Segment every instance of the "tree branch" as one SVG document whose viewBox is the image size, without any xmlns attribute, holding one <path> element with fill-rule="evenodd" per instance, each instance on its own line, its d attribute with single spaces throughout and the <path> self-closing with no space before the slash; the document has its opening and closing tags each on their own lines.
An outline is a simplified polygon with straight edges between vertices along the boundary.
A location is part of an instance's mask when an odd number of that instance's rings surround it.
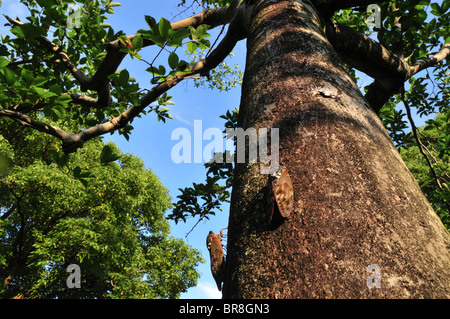
<svg viewBox="0 0 450 319">
<path fill-rule="evenodd" d="M 129 121 L 130 121 L 143 111 L 150 103 L 154 102 L 157 98 L 191 74 L 179 74 L 179 73 L 172 78 L 164 82 L 157 85 L 141 98 L 140 104 L 136 106 L 132 106 L 117 117 L 112 119 L 109 121 L 87 129 L 75 134 L 71 134 L 63 140 L 63 151 L 66 153 L 70 153 L 74 152 L 79 148 L 83 146 L 85 142 L 91 139 L 116 130 L 125 127 Z"/>
<path fill-rule="evenodd" d="M 72 99 L 73 103 L 79 104 L 82 105 L 89 107 L 96 108 L 98 104 L 98 102 L 96 99 L 89 97 L 85 95 L 75 94 L 70 94 L 70 96 Z"/>
<path fill-rule="evenodd" d="M 374 110 L 378 112 L 388 100 L 392 96 L 398 92 L 403 87 L 403 83 L 415 74 L 427 68 L 435 65 L 450 55 L 450 44 L 445 44 L 439 52 L 431 58 L 426 59 L 418 62 L 412 66 L 408 65 L 407 59 L 402 59 L 407 70 L 405 77 L 400 83 L 400 78 L 396 81 L 389 80 L 389 74 L 384 75 L 384 80 L 379 80 L 375 77 L 375 81 L 368 87 L 368 90 L 365 96 L 368 101 Z M 369 75 L 373 77 L 370 73 L 365 73 Z"/>
<path fill-rule="evenodd" d="M 41 35 L 38 40 L 47 50 L 54 53 L 79 83 L 81 91 L 93 90 L 98 93 L 98 99 L 94 107 L 104 107 L 109 105 L 111 101 L 109 82 L 108 76 L 116 72 L 117 69 L 127 54 L 119 50 L 124 48 L 122 43 L 118 40 L 113 41 L 107 44 L 107 55 L 93 77 L 89 78 L 74 65 L 67 54 L 61 50 L 62 49 Z M 200 13 L 188 18 L 172 23 L 172 27 L 175 31 L 190 26 L 197 27 L 202 24 L 208 24 L 212 28 L 228 23 L 232 18 L 236 10 L 241 5 L 242 1 L 234 1 L 231 6 L 217 8 Z M 8 21 L 15 25 L 24 25 L 20 21 L 7 17 Z M 144 40 L 143 47 L 155 44 L 152 41 Z M 128 37 L 131 39 L 138 35 L 133 35 Z M 95 104 L 90 103 L 92 107 Z"/>
<path fill-rule="evenodd" d="M 71 134 L 63 140 L 63 151 L 66 153 L 71 153 L 82 147 L 85 142 L 91 139 L 124 127 L 133 119 L 143 111 L 147 106 L 153 102 L 160 96 L 183 80 L 195 74 L 205 74 L 218 65 L 231 51 L 239 39 L 243 38 L 242 30 L 239 26 L 241 19 L 237 17 L 232 22 L 226 35 L 216 49 L 212 51 L 210 55 L 204 59 L 191 65 L 190 68 L 191 73 L 178 73 L 173 77 L 155 86 L 145 95 L 140 99 L 140 104 L 129 108 L 117 117 L 109 121 L 87 129 L 76 134 Z"/>
<path fill-rule="evenodd" d="M 414 65 L 409 67 L 408 74 L 408 78 L 421 71 L 427 68 L 435 65 L 445 59 L 450 55 L 450 43 L 446 43 L 441 47 L 440 51 L 433 56 L 433 57 L 416 62 Z"/>
<path fill-rule="evenodd" d="M 408 64 L 397 55 L 392 53 L 382 45 L 374 40 L 349 27 L 342 24 L 331 21 L 326 26 L 326 34 L 330 42 L 344 62 L 380 81 L 392 81 L 397 82 L 400 80 L 404 80 L 408 72 Z"/>
<path fill-rule="evenodd" d="M 174 30 L 206 23 L 214 27 L 226 23 L 233 17 L 232 22 L 226 35 L 216 49 L 205 59 L 190 66 L 191 73 L 186 74 L 178 73 L 173 77 L 164 82 L 157 85 L 141 98 L 139 105 L 133 105 L 116 118 L 85 130 L 76 134 L 69 133 L 59 128 L 41 122 L 19 112 L 0 109 L 0 115 L 9 117 L 24 125 L 54 136 L 63 141 L 63 152 L 68 153 L 76 151 L 88 140 L 124 127 L 134 118 L 138 115 L 151 103 L 164 93 L 184 79 L 196 74 L 206 74 L 210 70 L 216 67 L 231 51 L 239 40 L 245 37 L 242 31 L 242 25 L 239 25 L 244 9 L 240 9 L 239 14 L 235 15 L 236 11 L 240 8 L 243 0 L 235 1 L 230 7 L 217 8 L 171 24 Z M 94 87 L 93 89 L 99 91 L 99 100 L 103 86 L 110 84 L 106 77 L 115 72 L 115 71 L 126 54 L 119 51 L 121 42 L 117 40 L 108 44 L 108 53 L 94 77 L 85 82 L 83 77 L 82 91 Z M 59 52 L 59 48 L 45 38 L 41 41 L 50 49 L 58 54 L 65 65 L 76 74 L 79 74 L 65 53 Z M 84 95 L 71 94 L 73 102 L 94 107 L 102 103 Z M 147 41 L 147 45 L 154 44 Z"/>
<path fill-rule="evenodd" d="M 212 9 L 173 23 L 171 25 L 174 31 L 192 26 L 197 27 L 202 24 L 208 24 L 211 29 L 230 22 L 238 6 L 226 6 L 228 7 L 223 7 Z M 89 81 L 88 85 L 81 90 L 84 92 L 90 89 L 96 90 L 100 88 L 99 85 L 107 79 L 107 77 L 115 72 L 127 54 L 119 50 L 124 48 L 124 46 L 118 39 L 107 44 L 107 54 L 96 73 Z M 145 39 L 143 41 L 143 48 L 154 44 L 153 42 Z M 134 35 L 128 36 L 131 40 L 139 34 Z"/>
<path fill-rule="evenodd" d="M 11 208 L 0 217 L 0 220 L 6 220 L 15 210 L 17 206 L 15 205 L 17 204 L 13 204 Z"/>
<path fill-rule="evenodd" d="M 231 21 L 227 32 L 225 36 L 219 44 L 206 59 L 196 63 L 191 66 L 191 72 L 194 74 L 198 73 L 203 74 L 208 71 L 214 68 L 228 56 L 231 52 L 235 46 L 237 42 L 245 38 L 246 36 L 246 12 L 245 7 L 239 7 L 233 17 Z"/>
<path fill-rule="evenodd" d="M 405 81 L 415 74 L 426 68 L 437 64 L 450 54 L 450 44 L 445 44 L 439 52 L 431 58 L 417 62 L 413 67 L 408 64 L 407 60 L 391 52 L 381 44 L 347 26 L 331 21 L 326 24 L 326 34 L 331 44 L 344 62 L 374 78 L 374 82 L 368 87 L 366 98 L 376 113 L 378 112 L 391 96 L 399 91 Z"/>
<path fill-rule="evenodd" d="M 24 126 L 30 127 L 34 129 L 48 134 L 54 136 L 63 141 L 71 134 L 57 127 L 35 120 L 28 116 L 19 112 L 4 109 L 0 109 L 0 116 L 6 116 L 10 118 L 15 120 Z"/>
</svg>

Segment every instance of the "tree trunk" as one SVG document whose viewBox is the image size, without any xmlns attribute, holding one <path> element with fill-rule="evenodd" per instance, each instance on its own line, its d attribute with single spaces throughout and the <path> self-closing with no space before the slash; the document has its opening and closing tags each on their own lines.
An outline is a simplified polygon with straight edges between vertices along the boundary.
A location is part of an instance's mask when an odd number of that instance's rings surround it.
<svg viewBox="0 0 450 319">
<path fill-rule="evenodd" d="M 279 128 L 280 164 L 286 168 L 292 180 L 294 196 L 294 209 L 290 216 L 275 228 L 269 226 L 267 200 L 268 175 L 260 173 L 263 164 L 236 164 L 228 233 L 227 260 L 227 274 L 224 286 L 224 298 L 421 298 L 450 297 L 450 236 L 429 204 L 399 155 L 377 115 L 372 111 L 325 36 L 323 21 L 309 1 L 271 1 L 257 1 L 251 16 L 247 44 L 247 61 L 243 85 L 238 126 L 244 128 Z"/>
</svg>

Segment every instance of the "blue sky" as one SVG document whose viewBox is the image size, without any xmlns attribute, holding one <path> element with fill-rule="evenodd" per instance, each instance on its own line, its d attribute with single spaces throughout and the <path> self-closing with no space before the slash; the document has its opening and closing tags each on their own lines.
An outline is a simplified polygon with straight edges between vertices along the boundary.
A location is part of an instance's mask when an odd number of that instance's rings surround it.
<svg viewBox="0 0 450 319">
<path fill-rule="evenodd" d="M 135 119 L 132 124 L 134 128 L 129 141 L 117 134 L 107 135 L 105 139 L 115 142 L 123 152 L 133 153 L 144 160 L 146 167 L 152 169 L 164 186 L 168 188 L 173 199 L 180 194 L 178 188 L 190 187 L 193 182 L 200 183 L 204 181 L 205 171 L 203 164 L 191 163 L 175 164 L 171 158 L 171 149 L 178 142 L 171 140 L 171 134 L 177 128 L 187 128 L 193 134 L 193 125 L 195 120 L 202 120 L 203 132 L 208 128 L 223 128 L 224 121 L 218 117 L 228 110 L 239 106 L 240 98 L 240 88 L 235 88 L 228 92 L 221 92 L 204 88 L 195 88 L 191 80 L 186 80 L 168 92 L 175 104 L 168 107 L 174 120 L 168 120 L 165 124 L 157 121 L 155 116 L 151 115 Z M 208 252 L 205 243 L 207 234 L 211 230 L 217 232 L 228 225 L 228 204 L 219 213 L 206 221 L 200 222 L 187 238 L 185 236 L 198 220 L 190 219 L 185 223 L 176 224 L 171 221 L 172 235 L 178 238 L 182 238 L 191 246 L 201 251 L 207 262 L 197 267 L 201 275 L 197 287 L 190 288 L 187 293 L 182 294 L 182 298 L 220 298 L 221 296 L 217 289 L 209 268 Z M 127 35 L 135 34 L 140 28 L 147 28 L 143 15 L 151 15 L 158 21 L 162 16 L 173 22 L 193 14 L 192 10 L 182 13 L 183 9 L 176 6 L 181 0 L 134 0 L 132 1 L 122 1 L 122 6 L 114 8 L 115 14 L 110 16 L 107 22 L 111 24 L 115 31 L 123 30 Z M 148 67 L 144 62 L 127 57 L 119 68 L 128 70 L 131 76 L 136 78 L 142 88 L 151 88 L 150 80 L 151 76 L 144 70 Z M 16 0 L 4 0 L 0 12 L 12 17 L 25 17 L 27 9 Z M 245 63 L 245 41 L 241 41 L 235 49 L 235 57 L 228 60 L 229 64 L 238 64 L 243 70 Z M 140 53 L 145 60 L 152 60 L 155 53 L 154 49 L 144 49 Z M 372 81 L 366 77 L 361 75 L 360 87 L 367 85 Z M 4 18 L 0 16 L 0 34 L 5 34 L 6 30 L 3 26 Z M 219 30 L 210 31 L 212 36 L 210 39 L 212 43 Z M 160 64 L 168 64 L 162 58 Z M 416 125 L 422 125 L 424 121 L 419 121 Z M 205 141 L 203 147 L 209 142 Z"/>
</svg>

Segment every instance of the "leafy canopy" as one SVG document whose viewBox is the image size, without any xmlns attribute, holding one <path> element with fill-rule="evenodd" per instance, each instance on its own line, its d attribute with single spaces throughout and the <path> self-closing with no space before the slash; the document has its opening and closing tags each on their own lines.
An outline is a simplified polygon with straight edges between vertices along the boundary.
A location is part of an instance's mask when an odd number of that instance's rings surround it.
<svg viewBox="0 0 450 319">
<path fill-rule="evenodd" d="M 105 144 L 97 139 L 86 145 L 82 150 L 68 156 L 62 153 L 53 138 L 35 131 L 30 131 L 2 118 L 0 122 L 0 168 L 0 237 L 0 278 L 10 283 L 0 287 L 0 295 L 4 298 L 19 296 L 30 298 L 176 298 L 189 287 L 194 286 L 199 276 L 195 268 L 203 260 L 200 252 L 169 235 L 170 229 L 164 213 L 171 206 L 169 194 L 151 170 L 146 169 L 142 161 L 134 155 L 124 154 L 112 143 Z M 81 289 L 67 289 L 66 280 L 69 275 L 66 270 L 68 264 L 78 264 L 81 270 Z"/>
</svg>

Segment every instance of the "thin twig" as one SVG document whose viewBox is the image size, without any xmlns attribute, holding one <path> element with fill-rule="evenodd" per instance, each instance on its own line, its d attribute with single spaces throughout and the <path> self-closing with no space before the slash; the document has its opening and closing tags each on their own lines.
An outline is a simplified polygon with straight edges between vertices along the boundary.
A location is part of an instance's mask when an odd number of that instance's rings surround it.
<svg viewBox="0 0 450 319">
<path fill-rule="evenodd" d="M 433 165 L 426 154 L 425 153 L 423 149 L 424 146 L 420 140 L 417 133 L 417 128 L 412 118 L 411 111 L 408 103 L 405 97 L 405 90 L 403 85 L 401 92 L 401 95 L 403 103 L 406 109 L 408 119 L 410 123 L 412 130 L 414 138 L 416 141 L 419 148 L 420 153 L 422 154 L 428 164 L 429 167 L 438 187 L 442 190 L 442 185 L 441 185 L 433 166 Z"/>
<path fill-rule="evenodd" d="M 212 50 L 215 46 L 217 42 L 222 34 L 224 30 L 226 25 L 223 25 L 219 34 L 216 38 L 214 42 L 210 47 L 206 55 L 206 57 L 208 57 Z"/>
<path fill-rule="evenodd" d="M 425 153 L 423 149 L 423 147 L 425 147 L 420 140 L 417 133 L 417 129 L 414 122 L 412 118 L 411 111 L 408 103 L 405 97 L 405 92 L 404 85 L 401 90 L 401 95 L 403 103 L 406 109 L 408 119 L 410 123 L 412 129 L 413 135 L 416 141 L 419 148 L 420 153 L 422 154 L 426 161 L 428 165 L 436 183 L 439 189 L 442 191 L 443 189 L 440 182 L 438 177 L 434 169 L 433 165 Z M 450 213 L 450 205 L 446 200 L 442 200 L 447 208 L 447 209 Z"/>
<path fill-rule="evenodd" d="M 226 189 L 229 189 L 227 188 L 231 187 L 231 183 L 227 183 L 223 188 L 219 194 L 219 195 L 216 200 L 210 203 L 207 207 L 206 211 L 199 219 L 185 236 L 187 238 L 188 236 L 203 219 L 203 218 L 207 216 L 207 215 L 211 210 L 214 204 L 215 205 L 222 200 L 221 199 Z"/>
</svg>

